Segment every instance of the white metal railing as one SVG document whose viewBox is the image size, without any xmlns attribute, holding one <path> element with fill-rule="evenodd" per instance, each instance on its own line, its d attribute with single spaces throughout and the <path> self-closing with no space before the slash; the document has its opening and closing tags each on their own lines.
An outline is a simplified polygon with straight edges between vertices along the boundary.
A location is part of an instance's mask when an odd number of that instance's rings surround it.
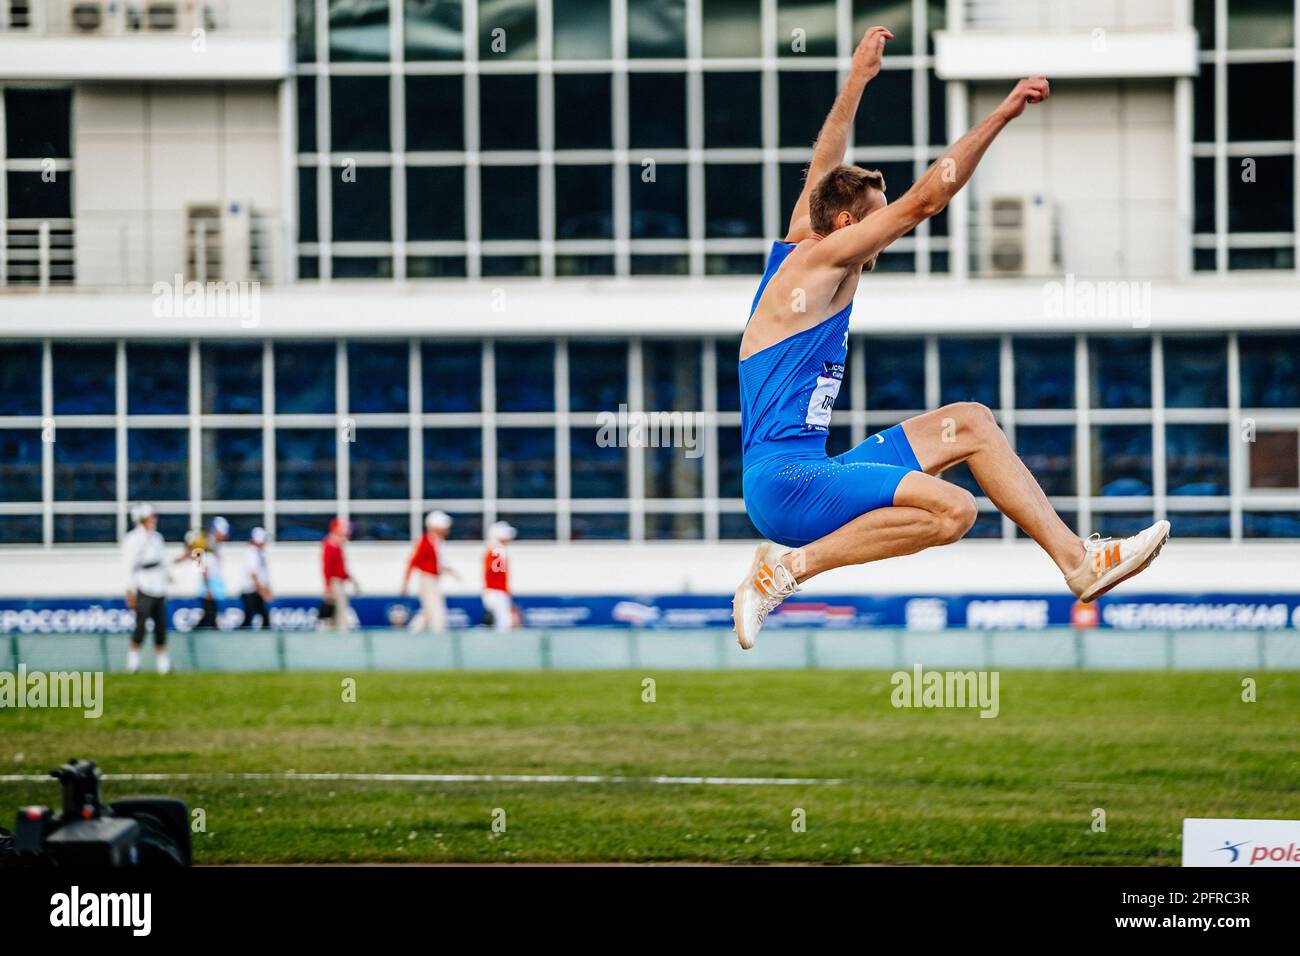
<svg viewBox="0 0 1300 956">
<path fill-rule="evenodd" d="M 284 0 L 0 0 L 0 33 L 38 36 L 72 35 L 92 37 L 190 35 L 196 30 L 242 33 L 281 33 L 285 29 Z"/>
<path fill-rule="evenodd" d="M 264 284 L 282 283 L 288 274 L 288 258 L 293 249 L 284 219 L 274 212 L 245 211 L 232 216 L 229 204 L 214 203 L 178 211 L 107 211 L 86 213 L 76 219 L 11 219 L 0 221 L 0 290 L 44 290 L 62 287 L 101 289 L 146 289 L 159 281 L 172 282 L 178 274 L 188 281 L 254 281 Z"/>
</svg>

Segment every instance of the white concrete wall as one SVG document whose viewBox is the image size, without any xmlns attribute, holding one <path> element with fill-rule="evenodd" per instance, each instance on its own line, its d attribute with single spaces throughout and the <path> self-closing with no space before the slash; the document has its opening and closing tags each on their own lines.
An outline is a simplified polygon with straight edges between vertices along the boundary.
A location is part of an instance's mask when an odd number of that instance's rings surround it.
<svg viewBox="0 0 1300 956">
<path fill-rule="evenodd" d="M 753 543 L 568 544 L 516 542 L 511 553 L 511 586 L 519 594 L 730 594 L 747 571 L 753 552 Z M 1016 593 L 1065 593 L 1060 574 L 1032 542 L 967 541 L 911 556 L 830 572 L 807 584 L 805 594 Z M 1300 589 L 1300 544 L 1255 542 L 1239 545 L 1179 540 L 1175 537 L 1142 577 L 1124 586 L 1131 593 L 1295 592 Z M 113 598 L 123 591 L 119 552 L 114 547 L 61 545 L 53 549 L 0 549 L 0 598 L 79 597 Z M 410 549 L 404 544 L 352 544 L 348 550 L 348 564 L 366 594 L 396 594 Z M 275 543 L 269 551 L 274 589 L 282 595 L 311 596 L 321 591 L 319 545 Z M 447 546 L 445 561 L 465 578 L 447 581 L 450 594 L 477 594 L 481 585 L 482 544 L 456 541 Z M 183 565 L 175 569 L 172 596 L 194 596 L 198 585 L 191 569 Z M 224 566 L 231 589 L 238 587 L 243 545 L 227 545 Z M 168 550 L 180 553 L 175 542 Z"/>
<path fill-rule="evenodd" d="M 1085 277 L 1126 277 L 1149 280 L 1175 275 L 1175 187 L 1176 152 L 1173 81 L 1068 81 L 1053 83 L 1052 97 L 1043 105 L 1031 108 L 1000 135 L 973 178 L 975 222 L 982 213 L 982 204 L 991 194 L 1041 194 L 1055 206 L 1061 243 L 1060 272 Z M 1010 89 L 1005 82 L 974 85 L 972 92 L 972 120 L 983 117 L 998 104 Z"/>
<path fill-rule="evenodd" d="M 82 286 L 147 285 L 183 270 L 185 207 L 197 203 L 251 203 L 259 213 L 279 215 L 285 192 L 281 177 L 277 91 L 274 84 L 166 84 L 90 84 L 77 86 L 74 97 L 74 211 L 77 227 L 77 279 Z"/>
</svg>

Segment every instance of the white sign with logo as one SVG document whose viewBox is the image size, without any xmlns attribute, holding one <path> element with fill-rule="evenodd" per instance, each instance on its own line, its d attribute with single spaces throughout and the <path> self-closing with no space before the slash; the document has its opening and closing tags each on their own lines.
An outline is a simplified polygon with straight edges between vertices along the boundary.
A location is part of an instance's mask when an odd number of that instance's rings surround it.
<svg viewBox="0 0 1300 956">
<path fill-rule="evenodd" d="M 1183 824 L 1183 866 L 1213 867 L 1218 866 L 1248 867 L 1253 866 L 1300 866 L 1300 821 L 1270 820 L 1187 818 Z"/>
</svg>

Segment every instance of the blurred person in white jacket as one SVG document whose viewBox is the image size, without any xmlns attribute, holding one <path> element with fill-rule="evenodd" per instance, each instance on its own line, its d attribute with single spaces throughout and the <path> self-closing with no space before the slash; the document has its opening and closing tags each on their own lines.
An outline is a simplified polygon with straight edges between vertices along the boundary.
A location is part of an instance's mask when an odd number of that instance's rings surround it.
<svg viewBox="0 0 1300 956">
<path fill-rule="evenodd" d="M 166 596 L 168 568 L 163 535 L 157 530 L 157 514 L 152 504 L 142 503 L 132 510 L 135 526 L 123 539 L 122 546 L 126 585 L 126 606 L 135 612 L 135 623 L 128 650 L 127 667 L 129 673 L 138 673 L 141 657 L 140 649 L 144 640 L 147 623 L 152 621 L 155 649 L 155 666 L 160 675 L 170 672 L 170 662 L 167 650 Z"/>
<path fill-rule="evenodd" d="M 255 527 L 250 534 L 249 545 L 244 554 L 243 577 L 241 588 L 241 602 L 244 614 L 240 628 L 251 628 L 254 616 L 259 619 L 258 629 L 270 629 L 269 602 L 272 598 L 268 558 L 266 552 L 267 533 L 263 527 Z"/>
</svg>

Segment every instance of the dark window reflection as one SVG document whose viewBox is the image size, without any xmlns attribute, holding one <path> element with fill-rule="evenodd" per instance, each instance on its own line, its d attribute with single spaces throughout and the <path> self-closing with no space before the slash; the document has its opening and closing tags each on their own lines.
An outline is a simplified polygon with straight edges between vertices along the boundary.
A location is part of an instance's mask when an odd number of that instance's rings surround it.
<svg viewBox="0 0 1300 956">
<path fill-rule="evenodd" d="M 556 236 L 559 239 L 613 238 L 613 210 L 612 167 L 603 165 L 562 166 L 555 167 Z"/>
<path fill-rule="evenodd" d="M 358 499 L 401 499 L 409 496 L 409 431 L 405 428 L 380 428 L 364 426 L 356 428 L 355 441 L 349 444 L 350 459 L 349 476 L 351 497 Z"/>
<path fill-rule="evenodd" d="M 634 149 L 661 148 L 685 148 L 687 139 L 686 128 L 686 76 L 679 73 L 649 73 L 633 72 L 628 75 L 628 119 L 630 147 Z"/>
<path fill-rule="evenodd" d="M 189 438 L 186 428 L 170 429 L 130 429 L 127 434 L 128 478 L 127 496 L 133 500 L 187 500 L 189 496 L 188 480 Z"/>
<path fill-rule="evenodd" d="M 762 167 L 758 165 L 712 164 L 705 167 L 705 235 L 710 238 L 762 237 L 762 223 Z"/>
<path fill-rule="evenodd" d="M 338 430 L 315 428 L 281 428 L 276 430 L 276 498 L 282 500 L 316 500 L 336 498 L 336 456 L 340 438 Z"/>
<path fill-rule="evenodd" d="M 704 73 L 704 117 L 705 147 L 710 148 L 743 147 L 762 147 L 761 89 L 761 74 L 754 72 L 711 72 Z"/>
<path fill-rule="evenodd" d="M 495 375 L 497 412 L 513 412 L 554 411 L 554 341 L 525 342 L 517 341 L 498 341 L 495 345 Z"/>
<path fill-rule="evenodd" d="M 482 496 L 482 437 L 480 428 L 449 428 L 425 428 L 423 433 L 424 453 L 424 498 L 476 498 Z"/>
<path fill-rule="evenodd" d="M 275 370 L 276 410 L 281 413 L 329 413 L 335 411 L 336 347 L 333 342 L 318 342 L 298 343 L 283 340 L 275 345 Z"/>
</svg>

